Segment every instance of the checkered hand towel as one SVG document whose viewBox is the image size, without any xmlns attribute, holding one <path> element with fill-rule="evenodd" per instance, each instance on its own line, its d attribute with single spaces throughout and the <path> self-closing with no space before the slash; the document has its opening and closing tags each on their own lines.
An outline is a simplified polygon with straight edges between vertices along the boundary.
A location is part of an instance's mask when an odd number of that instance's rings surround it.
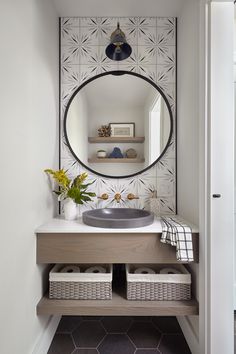
<svg viewBox="0 0 236 354">
<path fill-rule="evenodd" d="M 194 261 L 193 255 L 192 232 L 191 228 L 183 222 L 174 217 L 162 217 L 161 220 L 162 227 L 162 231 L 161 242 L 169 244 L 176 247 L 176 256 L 178 261 L 186 262 L 190 262 Z"/>
</svg>

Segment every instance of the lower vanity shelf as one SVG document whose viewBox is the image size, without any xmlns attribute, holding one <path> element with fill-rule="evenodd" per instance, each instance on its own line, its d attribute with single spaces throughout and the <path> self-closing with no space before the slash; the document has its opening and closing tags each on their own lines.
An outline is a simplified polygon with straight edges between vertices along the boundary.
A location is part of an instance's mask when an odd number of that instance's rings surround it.
<svg viewBox="0 0 236 354">
<path fill-rule="evenodd" d="M 108 316 L 112 315 L 113 316 L 117 315 L 122 316 L 167 316 L 198 315 L 198 302 L 194 299 L 186 301 L 130 301 L 126 299 L 124 291 L 113 291 L 112 300 L 61 300 L 49 299 L 48 294 L 41 299 L 37 306 L 37 315 L 75 315 Z"/>
</svg>

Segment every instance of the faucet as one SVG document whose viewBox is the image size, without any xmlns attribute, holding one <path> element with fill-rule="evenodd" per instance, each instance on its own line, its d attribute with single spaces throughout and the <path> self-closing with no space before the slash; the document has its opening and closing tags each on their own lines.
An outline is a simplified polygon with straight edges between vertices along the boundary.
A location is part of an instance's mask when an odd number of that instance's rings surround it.
<svg viewBox="0 0 236 354">
<path fill-rule="evenodd" d="M 129 193 L 127 196 L 127 199 L 130 200 L 139 199 L 139 197 L 134 195 L 133 193 Z"/>
<path fill-rule="evenodd" d="M 97 197 L 98 199 L 107 200 L 108 200 L 109 197 L 107 193 L 103 193 L 101 196 Z"/>
<path fill-rule="evenodd" d="M 118 204 L 119 203 L 120 203 L 121 198 L 121 194 L 120 193 L 116 193 L 114 197 L 114 198 Z"/>
<path fill-rule="evenodd" d="M 106 193 L 104 193 L 100 196 L 96 198 L 103 200 L 108 200 L 109 198 L 108 194 Z M 115 199 L 117 203 L 120 203 L 121 198 L 121 194 L 120 193 L 116 193 L 114 196 L 114 201 Z"/>
<path fill-rule="evenodd" d="M 96 198 L 103 200 L 108 200 L 109 198 L 108 194 L 106 193 L 104 193 L 100 196 Z M 121 198 L 121 194 L 120 193 L 116 193 L 114 196 L 114 201 L 115 199 L 117 203 L 120 203 Z"/>
<path fill-rule="evenodd" d="M 114 196 L 114 200 L 118 203 L 120 203 L 120 202 L 122 198 L 121 194 L 117 192 Z M 127 196 L 127 199 L 130 200 L 139 199 L 139 197 L 134 195 L 133 193 L 129 193 Z M 107 193 L 103 193 L 101 196 L 97 197 L 98 199 L 107 200 L 109 199 L 109 197 Z"/>
</svg>

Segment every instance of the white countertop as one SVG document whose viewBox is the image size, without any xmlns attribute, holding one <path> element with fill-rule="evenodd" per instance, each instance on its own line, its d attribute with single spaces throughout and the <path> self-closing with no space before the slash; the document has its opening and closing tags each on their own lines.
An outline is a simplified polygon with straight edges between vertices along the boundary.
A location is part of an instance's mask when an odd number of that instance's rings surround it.
<svg viewBox="0 0 236 354">
<path fill-rule="evenodd" d="M 136 228 L 117 229 L 109 228 L 100 228 L 89 226 L 83 223 L 82 218 L 78 218 L 77 220 L 72 221 L 68 221 L 61 217 L 57 217 L 50 220 L 44 224 L 38 227 L 35 231 L 35 233 L 162 233 L 162 228 L 160 218 L 155 218 L 153 224 L 147 226 Z M 188 224 L 191 228 L 193 233 L 199 233 L 198 228 L 194 225 L 184 220 L 186 224 Z M 183 218 L 178 216 L 179 220 L 183 220 Z"/>
</svg>

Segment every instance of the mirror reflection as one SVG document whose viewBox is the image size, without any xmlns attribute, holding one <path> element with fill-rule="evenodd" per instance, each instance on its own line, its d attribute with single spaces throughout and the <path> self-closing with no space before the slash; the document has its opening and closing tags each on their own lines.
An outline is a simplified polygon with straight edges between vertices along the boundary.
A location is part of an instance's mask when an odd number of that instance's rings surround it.
<svg viewBox="0 0 236 354">
<path fill-rule="evenodd" d="M 110 177 L 127 177 L 138 173 L 146 169 L 159 159 L 163 153 L 171 137 L 172 123 L 170 107 L 163 95 L 152 83 L 138 75 L 126 72 L 121 75 L 106 74 L 93 79 L 84 85 L 73 95 L 66 110 L 64 125 L 66 139 L 70 149 L 79 162 L 95 173 Z"/>
</svg>

